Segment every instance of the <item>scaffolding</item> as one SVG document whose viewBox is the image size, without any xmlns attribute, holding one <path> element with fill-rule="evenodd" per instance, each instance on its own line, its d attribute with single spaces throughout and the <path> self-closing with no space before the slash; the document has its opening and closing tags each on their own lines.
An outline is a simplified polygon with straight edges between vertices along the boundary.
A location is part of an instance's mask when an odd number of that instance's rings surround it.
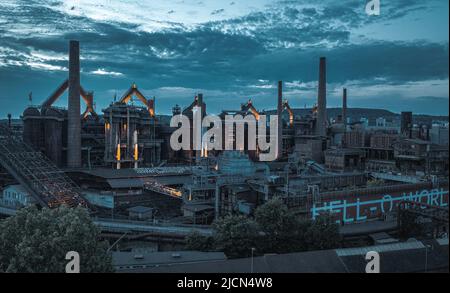
<svg viewBox="0 0 450 293">
<path fill-rule="evenodd" d="M 47 158 L 40 152 L 35 151 L 20 138 L 12 133 L 5 126 L 0 126 L 0 163 L 37 201 L 40 205 L 54 208 L 63 205 L 70 207 L 83 206 L 87 206 L 86 201 L 81 197 L 79 188 L 63 171 L 59 169 Z"/>
</svg>

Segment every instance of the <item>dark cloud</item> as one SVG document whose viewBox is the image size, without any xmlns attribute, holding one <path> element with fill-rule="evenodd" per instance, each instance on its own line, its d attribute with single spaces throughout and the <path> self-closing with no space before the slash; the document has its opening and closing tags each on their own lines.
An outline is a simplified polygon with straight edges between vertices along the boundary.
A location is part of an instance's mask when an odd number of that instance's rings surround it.
<svg viewBox="0 0 450 293">
<path fill-rule="evenodd" d="M 216 15 L 221 14 L 225 12 L 225 9 L 218 9 L 213 11 L 212 10 L 211 15 Z"/>
<path fill-rule="evenodd" d="M 448 46 L 439 44 L 409 43 L 377 42 L 360 45 L 352 45 L 344 46 L 330 50 L 310 50 L 290 49 L 280 50 L 257 56 L 244 64 L 242 76 L 257 76 L 263 79 L 275 80 L 279 78 L 286 80 L 295 80 L 312 81 L 317 79 L 317 65 L 319 56 L 326 56 L 328 60 L 328 79 L 332 82 L 344 82 L 348 80 L 369 80 L 379 77 L 385 78 L 387 83 L 400 83 L 408 81 L 416 81 L 434 79 L 443 79 L 448 78 Z"/>
<path fill-rule="evenodd" d="M 32 89 L 42 101 L 67 75 L 65 71 L 55 70 L 40 71 L 31 64 L 33 51 L 41 51 L 56 55 L 66 55 L 69 39 L 77 39 L 81 41 L 83 81 L 85 87 L 96 91 L 99 104 L 106 104 L 111 98 L 108 90 L 124 90 L 133 82 L 137 82 L 143 89 L 156 89 L 166 87 L 179 87 L 209 91 L 220 91 L 210 103 L 220 106 L 232 96 L 238 101 L 247 96 L 259 97 L 261 105 L 270 105 L 271 88 L 258 87 L 271 85 L 277 80 L 298 81 L 310 84 L 297 87 L 301 90 L 313 90 L 317 78 L 318 58 L 325 55 L 328 59 L 328 79 L 330 83 L 344 84 L 349 81 L 358 81 L 360 86 L 372 86 L 375 80 L 380 78 L 388 85 L 401 85 L 409 82 L 448 79 L 448 43 L 373 41 L 351 43 L 352 30 L 374 20 L 360 12 L 364 8 L 360 0 L 356 1 L 334 1 L 329 5 L 312 8 L 301 8 L 297 6 L 301 1 L 283 1 L 283 9 L 256 11 L 241 17 L 205 23 L 186 29 L 183 24 L 174 24 L 168 28 L 153 32 L 142 31 L 137 24 L 114 22 L 97 22 L 82 16 L 72 16 L 28 2 L 12 11 L 0 10 L 0 15 L 7 22 L 0 27 L 0 51 L 0 63 L 5 58 L 10 62 L 5 66 L 0 65 L 0 108 L 9 103 L 4 93 L 26 98 L 15 109 L 25 106 L 27 93 Z M 396 19 L 424 7 L 421 1 L 390 1 L 383 4 L 383 19 Z M 16 35 L 8 33 L 15 24 L 31 30 L 39 28 L 41 33 L 23 33 Z M 416 98 L 413 102 L 424 107 L 426 103 L 445 103 L 445 98 Z M 55 59 L 41 61 L 46 64 L 60 68 L 67 67 L 67 60 Z M 168 99 L 159 102 L 160 107 L 170 108 Z M 92 73 L 100 69 L 107 75 L 98 75 Z M 189 97 L 184 94 L 170 100 Z M 401 103 L 394 99 L 389 105 Z M 218 9 L 216 13 L 222 13 L 225 9 Z M 261 86 L 260 79 L 267 81 Z"/>
</svg>

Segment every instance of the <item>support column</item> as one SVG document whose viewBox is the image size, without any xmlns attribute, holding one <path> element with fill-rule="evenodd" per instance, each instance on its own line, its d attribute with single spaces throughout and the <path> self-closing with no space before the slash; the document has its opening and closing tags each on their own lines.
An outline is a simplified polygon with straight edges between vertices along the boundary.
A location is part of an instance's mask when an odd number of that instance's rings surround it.
<svg viewBox="0 0 450 293">
<path fill-rule="evenodd" d="M 217 220 L 219 218 L 220 214 L 220 187 L 218 183 L 216 183 L 215 194 L 215 219 Z"/>
</svg>

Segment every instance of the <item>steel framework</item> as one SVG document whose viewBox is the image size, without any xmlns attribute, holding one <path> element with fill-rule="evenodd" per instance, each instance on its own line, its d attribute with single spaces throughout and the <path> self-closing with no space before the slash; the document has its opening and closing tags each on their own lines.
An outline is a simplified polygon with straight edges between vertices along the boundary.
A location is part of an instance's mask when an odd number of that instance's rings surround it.
<svg viewBox="0 0 450 293">
<path fill-rule="evenodd" d="M 40 152 L 35 151 L 20 138 L 16 136 L 7 128 L 0 125 L 0 164 L 34 197 L 41 206 L 46 206 L 52 208 L 64 205 L 71 207 L 82 206 L 87 206 L 86 201 L 81 197 L 79 188 L 63 171 L 59 169 L 47 158 Z"/>
</svg>

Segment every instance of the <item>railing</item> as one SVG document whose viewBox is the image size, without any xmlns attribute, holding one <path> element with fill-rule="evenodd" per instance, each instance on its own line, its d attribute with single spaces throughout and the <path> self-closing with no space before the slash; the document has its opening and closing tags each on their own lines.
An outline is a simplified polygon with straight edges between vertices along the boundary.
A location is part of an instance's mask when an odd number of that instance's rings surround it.
<svg viewBox="0 0 450 293">
<path fill-rule="evenodd" d="M 376 172 L 372 172 L 371 175 L 376 178 L 381 179 L 395 181 L 399 182 L 412 183 L 418 183 L 423 182 L 422 178 L 418 177 L 419 176 L 400 175 L 385 173 Z"/>
</svg>

